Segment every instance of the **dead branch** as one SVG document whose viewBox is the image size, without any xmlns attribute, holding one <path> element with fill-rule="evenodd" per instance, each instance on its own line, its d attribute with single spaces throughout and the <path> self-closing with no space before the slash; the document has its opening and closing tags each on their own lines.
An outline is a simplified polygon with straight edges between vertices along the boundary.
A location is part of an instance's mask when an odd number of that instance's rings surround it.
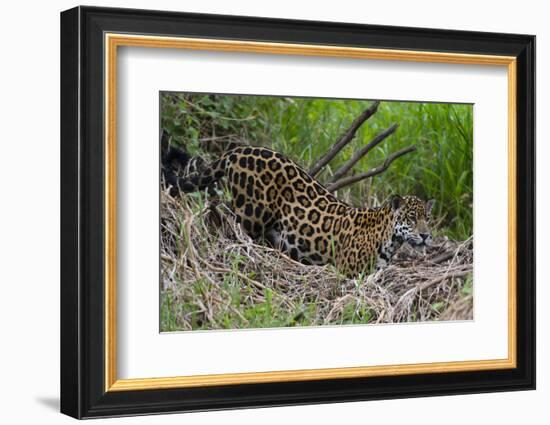
<svg viewBox="0 0 550 425">
<path fill-rule="evenodd" d="M 329 183 L 335 182 L 342 178 L 356 163 L 370 151 L 384 140 L 389 136 L 395 132 L 398 127 L 398 124 L 394 124 L 387 129 L 383 131 L 373 138 L 369 143 L 359 150 L 355 152 L 351 158 L 341 167 L 337 170 L 329 181 Z"/>
<path fill-rule="evenodd" d="M 412 152 L 416 150 L 416 146 L 410 146 L 394 152 L 387 157 L 382 165 L 374 168 L 366 172 L 355 175 L 348 176 L 341 179 L 328 185 L 327 188 L 328 191 L 333 192 L 337 190 L 350 185 L 357 182 L 379 174 L 387 170 L 393 161 L 402 156 L 408 153 Z"/>
<path fill-rule="evenodd" d="M 328 164 L 338 153 L 340 150 L 350 142 L 361 125 L 376 112 L 380 103 L 379 101 L 375 101 L 358 117 L 354 120 L 349 128 L 341 135 L 339 139 L 310 169 L 309 174 L 314 177 L 320 172 L 322 168 Z"/>
</svg>

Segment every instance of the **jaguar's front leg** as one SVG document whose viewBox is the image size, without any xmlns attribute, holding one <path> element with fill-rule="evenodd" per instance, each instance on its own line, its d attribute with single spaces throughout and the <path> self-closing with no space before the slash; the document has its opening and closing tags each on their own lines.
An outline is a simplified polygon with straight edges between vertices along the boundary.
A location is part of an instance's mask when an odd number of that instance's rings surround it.
<svg viewBox="0 0 550 425">
<path fill-rule="evenodd" d="M 381 244 L 378 250 L 378 254 L 375 265 L 376 271 L 378 271 L 388 266 L 396 250 L 395 242 L 389 240 L 388 242 Z"/>
</svg>

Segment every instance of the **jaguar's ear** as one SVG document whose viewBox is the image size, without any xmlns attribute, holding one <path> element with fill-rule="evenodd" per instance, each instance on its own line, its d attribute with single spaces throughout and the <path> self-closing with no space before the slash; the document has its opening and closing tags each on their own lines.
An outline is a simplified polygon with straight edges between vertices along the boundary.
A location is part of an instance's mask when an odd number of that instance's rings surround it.
<svg viewBox="0 0 550 425">
<path fill-rule="evenodd" d="M 435 203 L 435 199 L 432 198 L 426 202 L 426 213 L 429 214 L 430 214 L 432 210 Z"/>
<path fill-rule="evenodd" d="M 402 197 L 398 195 L 392 195 L 390 198 L 389 202 L 392 210 L 395 211 L 400 208 L 403 204 L 404 201 Z"/>
</svg>

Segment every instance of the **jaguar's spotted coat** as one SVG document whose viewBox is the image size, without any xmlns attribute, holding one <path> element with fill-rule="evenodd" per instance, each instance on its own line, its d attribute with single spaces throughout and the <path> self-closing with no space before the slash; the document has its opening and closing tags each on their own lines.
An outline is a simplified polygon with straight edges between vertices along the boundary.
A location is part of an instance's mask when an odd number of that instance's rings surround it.
<svg viewBox="0 0 550 425">
<path fill-rule="evenodd" d="M 298 165 L 281 154 L 265 148 L 255 147 L 238 147 L 228 151 L 210 165 L 184 178 L 171 176 L 169 182 L 186 193 L 207 188 L 224 177 L 232 195 L 232 207 L 238 220 L 248 234 L 255 238 L 263 236 L 274 246 L 288 253 L 292 258 L 306 263 L 322 265 L 332 262 L 342 272 L 350 276 L 369 271 L 373 265 L 381 267 L 387 264 L 401 244 L 406 241 L 416 246 L 430 243 L 430 237 L 427 225 L 433 201 L 425 202 L 414 196 L 394 196 L 380 207 L 375 209 L 363 209 L 350 206 L 340 201 Z"/>
</svg>

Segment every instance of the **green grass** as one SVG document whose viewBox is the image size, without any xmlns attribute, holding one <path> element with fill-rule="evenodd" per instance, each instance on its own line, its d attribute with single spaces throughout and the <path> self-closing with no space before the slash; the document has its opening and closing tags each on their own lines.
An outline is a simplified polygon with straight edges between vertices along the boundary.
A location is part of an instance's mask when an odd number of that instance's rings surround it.
<svg viewBox="0 0 550 425">
<path fill-rule="evenodd" d="M 416 146 L 417 150 L 396 160 L 385 173 L 338 191 L 338 196 L 358 206 L 370 205 L 375 198 L 379 202 L 392 194 L 414 194 L 425 199 L 436 198 L 435 215 L 441 222 L 440 232 L 453 239 L 463 240 L 472 235 L 473 166 L 473 109 L 471 105 L 401 102 L 382 102 L 377 113 L 361 126 L 354 139 L 323 171 L 318 177 L 323 182 L 358 149 L 366 144 L 380 132 L 395 123 L 399 124 L 398 130 L 354 166 L 356 172 L 366 171 L 382 163 L 388 154 L 410 145 Z M 371 101 L 267 97 L 261 96 L 232 96 L 164 94 L 162 104 L 162 125 L 177 143 L 184 145 L 191 153 L 200 153 L 199 139 L 215 136 L 232 135 L 253 145 L 264 145 L 286 154 L 306 168 L 327 151 L 360 113 L 370 105 Z"/>
<path fill-rule="evenodd" d="M 229 274 L 224 277 L 223 283 L 217 292 L 227 298 L 234 309 L 228 309 L 215 317 L 217 329 L 267 328 L 320 325 L 315 303 L 305 299 L 290 310 L 282 295 L 277 293 L 271 288 L 266 288 L 263 294 L 265 302 L 257 302 L 247 297 L 247 283 L 235 275 Z M 189 321 L 193 330 L 204 330 L 212 328 L 212 322 L 204 320 L 201 316 L 200 307 L 188 297 L 177 297 L 174 291 L 169 290 L 161 292 L 161 316 L 162 332 L 176 331 L 184 329 L 178 319 L 184 316 L 190 317 Z M 341 320 L 341 324 L 366 324 L 371 322 L 374 318 L 367 306 L 351 302 L 345 306 Z M 204 294 L 204 283 L 199 280 L 187 288 L 188 293 Z"/>
<path fill-rule="evenodd" d="M 222 314 L 218 314 L 215 318 L 217 329 L 267 328 L 323 325 L 319 321 L 315 303 L 310 300 L 304 300 L 289 311 L 289 307 L 284 303 L 284 297 L 277 293 L 271 288 L 266 288 L 264 295 L 265 302 L 256 302 L 246 297 L 246 283 L 237 276 L 227 275 L 224 279 L 224 283 L 217 293 L 227 297 L 234 308 L 225 310 Z M 188 298 L 182 297 L 177 297 L 174 291 L 169 290 L 161 292 L 161 331 L 166 332 L 185 330 L 178 319 L 184 316 L 188 317 L 193 330 L 203 330 L 212 329 L 212 322 L 205 320 L 201 316 L 200 307 Z M 372 322 L 374 316 L 366 305 L 350 302 L 345 307 L 340 320 L 340 324 L 367 324 Z M 188 289 L 189 293 L 202 294 L 204 282 L 196 281 Z"/>
<path fill-rule="evenodd" d="M 472 295 L 473 293 L 473 275 L 469 274 L 467 277 L 463 287 L 461 289 L 461 294 L 465 296 Z"/>
</svg>

